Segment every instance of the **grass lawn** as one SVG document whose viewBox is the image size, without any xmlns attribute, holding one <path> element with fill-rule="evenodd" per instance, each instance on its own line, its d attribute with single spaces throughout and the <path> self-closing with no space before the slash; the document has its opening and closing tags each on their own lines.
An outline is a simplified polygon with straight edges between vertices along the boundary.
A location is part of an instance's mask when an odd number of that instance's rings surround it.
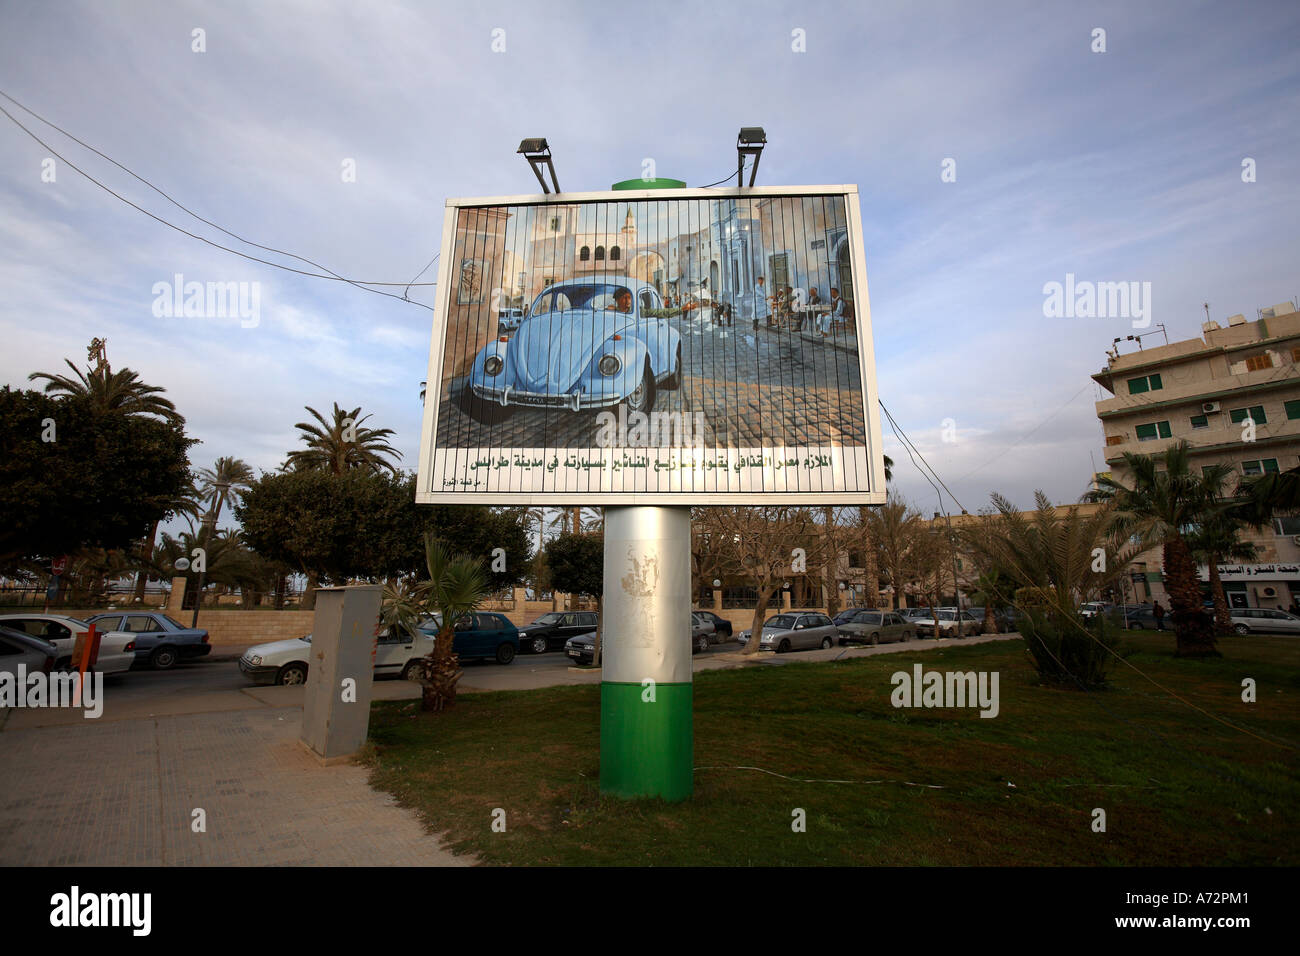
<svg viewBox="0 0 1300 956">
<path fill-rule="evenodd" d="M 367 755 L 373 784 L 419 812 L 432 832 L 446 832 L 453 849 L 498 864 L 664 865 L 1293 865 L 1300 861 L 1297 750 L 1300 739 L 1300 641 L 1293 637 L 1234 637 L 1221 641 L 1222 659 L 1178 660 L 1171 633 L 1127 632 L 1122 647 L 1130 662 L 1180 697 L 1250 733 L 1226 726 L 1179 702 L 1121 663 L 1115 667 L 1109 691 L 1088 693 L 1040 684 L 1020 641 L 891 654 L 827 663 L 798 663 L 799 654 L 779 658 L 787 663 L 694 675 L 695 796 L 685 804 L 609 799 L 599 794 L 599 686 L 462 695 L 447 714 L 425 715 L 410 701 L 374 704 Z M 987 720 L 974 709 L 894 709 L 890 676 L 919 662 L 929 671 L 999 671 L 1000 714 Z M 1257 703 L 1242 702 L 1242 679 L 1257 682 Z M 506 810 L 506 833 L 491 832 L 493 809 Z M 802 782 L 735 767 L 754 767 L 791 777 L 854 783 Z M 1106 812 L 1106 833 L 1092 832 L 1094 807 Z M 792 832 L 792 811 L 806 811 L 806 833 Z"/>
</svg>

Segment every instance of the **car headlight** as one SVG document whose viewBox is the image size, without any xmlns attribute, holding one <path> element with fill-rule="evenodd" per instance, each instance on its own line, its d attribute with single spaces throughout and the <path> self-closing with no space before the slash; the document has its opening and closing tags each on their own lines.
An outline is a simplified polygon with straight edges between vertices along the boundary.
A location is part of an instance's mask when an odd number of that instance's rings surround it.
<svg viewBox="0 0 1300 956">
<path fill-rule="evenodd" d="M 598 369 L 600 373 L 606 376 L 612 376 L 618 373 L 622 366 L 621 361 L 617 355 L 611 354 L 604 354 L 598 362 Z"/>
<path fill-rule="evenodd" d="M 764 643 L 768 643 L 774 640 L 775 635 L 764 635 L 759 639 Z"/>
<path fill-rule="evenodd" d="M 496 375 L 500 373 L 503 367 L 503 361 L 500 356 L 495 354 L 490 356 L 485 360 L 484 367 L 485 373 L 489 375 Z"/>
<path fill-rule="evenodd" d="M 262 661 L 262 657 L 259 655 L 254 655 L 248 658 L 250 664 L 256 666 L 261 665 Z"/>
</svg>

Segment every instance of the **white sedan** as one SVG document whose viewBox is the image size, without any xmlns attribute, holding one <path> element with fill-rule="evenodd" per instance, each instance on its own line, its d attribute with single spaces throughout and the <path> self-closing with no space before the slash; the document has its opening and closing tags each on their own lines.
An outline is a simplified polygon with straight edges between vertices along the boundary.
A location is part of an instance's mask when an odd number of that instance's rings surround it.
<svg viewBox="0 0 1300 956">
<path fill-rule="evenodd" d="M 63 615 L 36 613 L 29 614 L 14 613 L 0 615 L 0 625 L 47 641 L 54 645 L 58 653 L 54 666 L 57 671 L 71 668 L 74 649 L 77 637 L 88 632 L 89 624 L 82 620 Z M 101 633 L 99 651 L 93 670 L 105 674 L 121 673 L 129 670 L 135 659 L 134 635 L 126 632 Z"/>
</svg>

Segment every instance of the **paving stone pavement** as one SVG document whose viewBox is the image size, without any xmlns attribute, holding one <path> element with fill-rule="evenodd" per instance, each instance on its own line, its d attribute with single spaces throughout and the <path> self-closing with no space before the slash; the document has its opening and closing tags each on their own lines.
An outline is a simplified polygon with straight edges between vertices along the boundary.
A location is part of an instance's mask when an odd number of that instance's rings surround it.
<svg viewBox="0 0 1300 956">
<path fill-rule="evenodd" d="M 196 865 L 223 866 L 474 865 L 474 858 L 454 856 L 426 832 L 414 813 L 396 806 L 390 796 L 369 789 L 365 767 L 348 764 L 323 767 L 298 743 L 302 708 L 183 715 L 111 722 L 83 721 L 71 726 L 5 731 L 0 735 L 0 866 L 79 865 L 123 866 Z M 191 832 L 193 809 L 206 811 L 206 833 Z"/>
</svg>

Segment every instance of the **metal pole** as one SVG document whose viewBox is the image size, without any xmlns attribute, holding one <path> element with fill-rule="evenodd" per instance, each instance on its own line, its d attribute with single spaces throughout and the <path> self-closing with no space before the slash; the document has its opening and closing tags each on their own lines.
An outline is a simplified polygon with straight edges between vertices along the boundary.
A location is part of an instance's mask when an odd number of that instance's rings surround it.
<svg viewBox="0 0 1300 956">
<path fill-rule="evenodd" d="M 658 797 L 672 801 L 688 799 L 693 791 L 693 730 L 691 644 L 690 509 L 686 507 L 625 506 L 605 508 L 604 543 L 604 586 L 602 606 L 602 658 L 600 791 L 625 798 Z"/>
</svg>

